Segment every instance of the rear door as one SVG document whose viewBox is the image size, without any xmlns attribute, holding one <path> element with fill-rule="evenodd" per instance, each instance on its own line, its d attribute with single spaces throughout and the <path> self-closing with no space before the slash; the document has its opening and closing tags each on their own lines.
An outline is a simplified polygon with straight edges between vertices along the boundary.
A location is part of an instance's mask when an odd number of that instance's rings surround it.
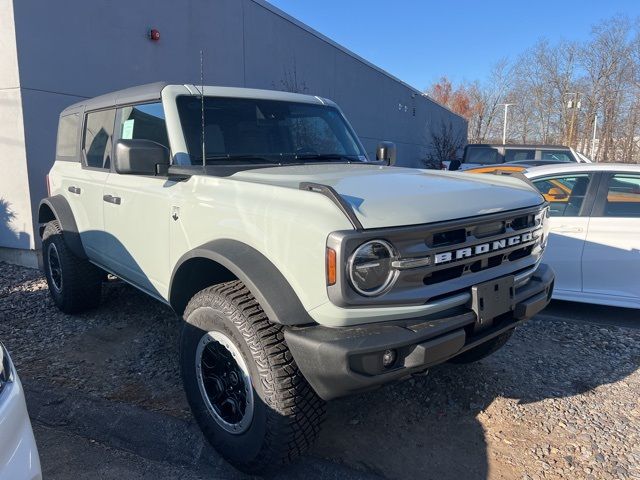
<svg viewBox="0 0 640 480">
<path fill-rule="evenodd" d="M 556 281 L 555 286 L 559 294 L 563 291 L 576 293 L 582 291 L 582 279 L 581 262 L 589 221 L 588 215 L 591 210 L 596 186 L 594 173 L 565 173 L 562 174 L 533 179 L 534 184 L 550 204 L 550 234 L 547 247 L 544 254 L 544 261 L 552 266 L 556 274 Z"/>
<path fill-rule="evenodd" d="M 65 171 L 63 179 L 63 190 L 73 212 L 84 249 L 91 260 L 102 264 L 104 249 L 104 229 L 102 205 L 102 190 L 108 176 L 111 160 L 112 142 L 115 114 L 115 108 L 88 112 L 84 116 L 81 149 L 81 163 L 80 168 Z"/>
<path fill-rule="evenodd" d="M 604 174 L 589 225 L 583 257 L 583 281 L 585 293 L 640 300 L 640 173 L 615 172 Z"/>
</svg>

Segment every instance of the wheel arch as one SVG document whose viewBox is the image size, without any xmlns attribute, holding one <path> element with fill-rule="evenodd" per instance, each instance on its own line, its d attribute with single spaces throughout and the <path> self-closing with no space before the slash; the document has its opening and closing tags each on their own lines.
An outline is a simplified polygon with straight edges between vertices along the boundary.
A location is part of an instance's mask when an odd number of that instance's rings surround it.
<svg viewBox="0 0 640 480">
<path fill-rule="evenodd" d="M 261 306 L 270 320 L 281 325 L 301 325 L 314 323 L 292 288 L 285 278 L 273 263 L 257 250 L 239 241 L 227 239 L 221 239 L 207 243 L 184 254 L 177 263 L 172 274 L 169 292 L 169 303 L 176 313 L 181 316 L 192 296 L 201 290 L 212 285 L 237 279 L 243 282 Z"/>
<path fill-rule="evenodd" d="M 80 236 L 74 216 L 67 200 L 61 195 L 44 198 L 40 203 L 38 211 L 39 234 L 42 239 L 45 226 L 48 222 L 56 220 L 58 221 L 62 230 L 63 239 L 73 254 L 80 258 L 85 259 L 87 258 Z"/>
</svg>

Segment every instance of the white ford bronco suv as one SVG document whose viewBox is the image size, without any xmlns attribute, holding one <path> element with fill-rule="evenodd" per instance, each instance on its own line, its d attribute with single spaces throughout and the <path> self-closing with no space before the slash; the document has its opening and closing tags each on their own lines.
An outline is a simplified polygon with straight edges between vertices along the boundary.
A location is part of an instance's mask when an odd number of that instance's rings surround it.
<svg viewBox="0 0 640 480">
<path fill-rule="evenodd" d="M 547 238 L 547 206 L 538 191 L 519 179 L 392 167 L 395 147 L 386 141 L 378 147 L 378 160 L 371 160 L 338 107 L 332 101 L 314 96 L 259 90 L 157 83 L 128 89 L 77 103 L 64 110 L 60 118 L 55 162 L 48 176 L 49 195 L 39 206 L 44 268 L 53 301 L 68 314 L 95 307 L 100 301 L 102 284 L 109 272 L 171 307 L 183 320 L 180 360 L 185 390 L 194 415 L 209 442 L 237 468 L 252 473 L 275 469 L 306 450 L 318 434 L 326 400 L 371 389 L 416 374 L 444 361 L 471 362 L 488 355 L 505 344 L 515 327 L 547 306 L 553 290 L 554 272 L 540 262 Z"/>
</svg>

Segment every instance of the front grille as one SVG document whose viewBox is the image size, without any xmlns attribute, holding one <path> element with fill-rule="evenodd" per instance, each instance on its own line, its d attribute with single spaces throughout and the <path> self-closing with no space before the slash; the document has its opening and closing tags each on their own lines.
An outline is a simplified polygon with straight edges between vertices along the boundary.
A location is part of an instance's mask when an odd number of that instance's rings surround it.
<svg viewBox="0 0 640 480">
<path fill-rule="evenodd" d="M 514 270 L 529 268 L 536 263 L 543 251 L 538 245 L 542 236 L 541 213 L 545 211 L 543 205 L 515 211 L 489 214 L 484 216 L 430 224 L 374 230 L 333 232 L 329 237 L 328 246 L 339 252 L 338 276 L 346 279 L 346 272 L 342 270 L 352 252 L 366 241 L 374 239 L 382 239 L 393 245 L 397 253 L 392 265 L 398 272 L 393 288 L 380 297 L 362 298 L 345 282 L 328 288 L 330 299 L 340 306 L 420 304 L 442 295 L 450 295 L 452 290 L 464 289 L 497 276 L 512 274 Z"/>
<path fill-rule="evenodd" d="M 478 239 L 478 240 L 505 234 L 512 231 L 516 232 L 527 229 L 530 229 L 536 226 L 535 214 L 529 214 L 510 218 L 508 217 L 503 220 L 471 225 L 465 228 L 458 228 L 437 232 L 431 232 L 426 235 L 425 243 L 429 248 L 452 247 L 467 243 L 471 240 Z"/>
<path fill-rule="evenodd" d="M 403 278 L 409 281 L 419 278 L 423 285 L 434 285 L 501 266 L 507 263 L 517 261 L 531 255 L 542 234 L 541 219 L 537 216 L 539 208 L 524 212 L 498 215 L 492 215 L 487 218 L 470 220 L 463 225 L 456 223 L 430 227 L 418 233 L 412 240 L 401 243 L 399 258 L 396 264 L 401 271 Z"/>
</svg>

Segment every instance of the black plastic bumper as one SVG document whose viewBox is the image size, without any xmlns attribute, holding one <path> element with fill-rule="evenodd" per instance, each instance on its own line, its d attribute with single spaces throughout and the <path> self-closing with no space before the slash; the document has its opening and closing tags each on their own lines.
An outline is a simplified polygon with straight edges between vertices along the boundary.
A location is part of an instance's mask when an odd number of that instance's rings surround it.
<svg viewBox="0 0 640 480">
<path fill-rule="evenodd" d="M 554 273 L 547 265 L 540 265 L 527 284 L 515 290 L 515 303 L 513 311 L 496 319 L 490 327 L 481 330 L 477 328 L 477 316 L 473 310 L 463 307 L 427 317 L 350 327 L 332 328 L 317 325 L 297 328 L 293 327 L 285 329 L 285 338 L 299 368 L 320 397 L 327 400 L 374 388 L 422 371 L 483 343 L 518 325 L 543 309 L 549 303 L 553 289 Z M 382 359 L 384 352 L 389 349 L 394 350 L 397 358 L 393 365 L 385 367 Z"/>
</svg>

